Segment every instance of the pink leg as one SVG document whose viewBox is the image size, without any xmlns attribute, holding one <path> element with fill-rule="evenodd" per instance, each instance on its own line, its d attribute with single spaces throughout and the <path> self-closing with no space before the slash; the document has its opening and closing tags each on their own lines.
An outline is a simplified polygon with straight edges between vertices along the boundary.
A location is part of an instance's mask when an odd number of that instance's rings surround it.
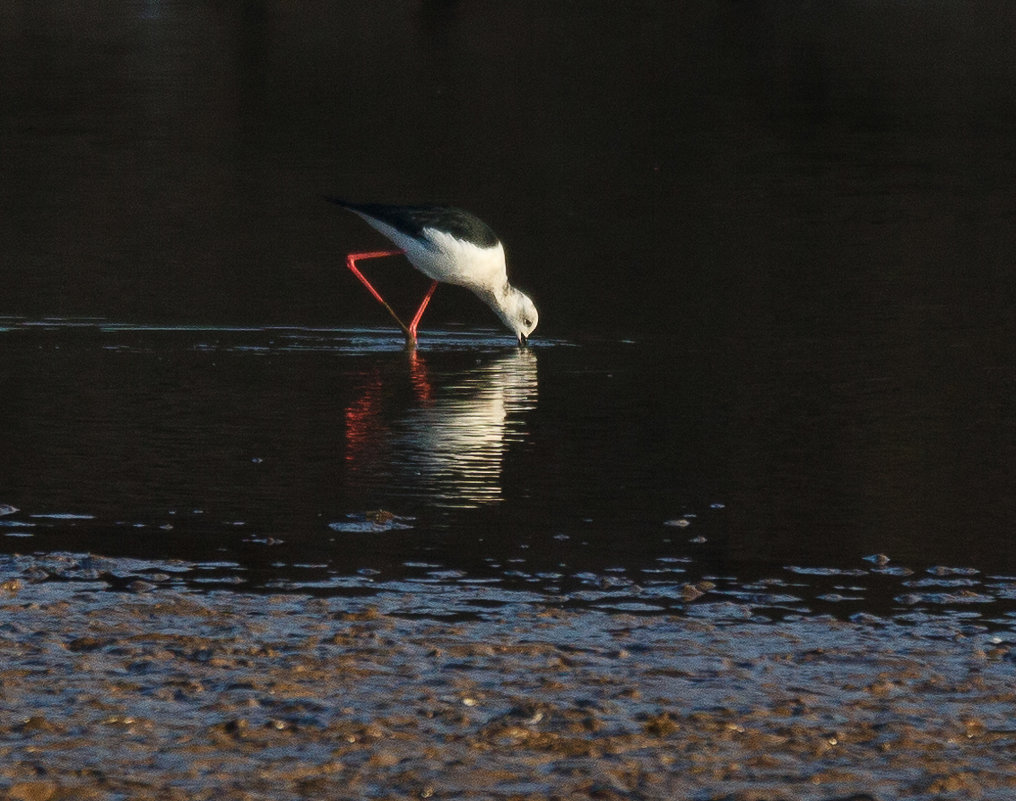
<svg viewBox="0 0 1016 801">
<path fill-rule="evenodd" d="M 356 261 L 360 259 L 376 258 L 404 254 L 403 250 L 392 250 L 390 251 L 379 251 L 348 254 L 346 258 L 346 265 L 364 285 L 372 295 L 389 313 L 395 320 L 411 341 L 415 342 L 415 327 L 412 332 L 356 266 Z M 418 315 L 422 314 L 422 308 Z"/>
<path fill-rule="evenodd" d="M 438 280 L 433 280 L 432 283 L 419 307 L 408 328 L 408 333 L 411 339 L 415 342 L 418 324 L 436 289 L 438 284 Z"/>
</svg>

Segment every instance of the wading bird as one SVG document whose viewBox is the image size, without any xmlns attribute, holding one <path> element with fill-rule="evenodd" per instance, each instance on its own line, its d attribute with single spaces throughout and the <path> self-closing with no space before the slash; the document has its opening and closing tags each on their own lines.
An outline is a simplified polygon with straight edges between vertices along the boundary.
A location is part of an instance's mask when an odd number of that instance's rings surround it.
<svg viewBox="0 0 1016 801">
<path fill-rule="evenodd" d="M 523 346 L 537 325 L 538 314 L 532 299 L 508 283 L 503 245 L 488 225 L 470 213 L 454 207 L 426 205 L 413 206 L 355 203 L 332 197 L 326 199 L 355 213 L 398 246 L 400 250 L 354 253 L 347 255 L 347 266 L 394 318 L 405 333 L 410 346 L 415 345 L 418 324 L 439 282 L 449 283 L 467 288 L 488 304 Z M 356 266 L 357 260 L 404 254 L 412 265 L 433 281 L 410 323 L 406 325 Z"/>
</svg>

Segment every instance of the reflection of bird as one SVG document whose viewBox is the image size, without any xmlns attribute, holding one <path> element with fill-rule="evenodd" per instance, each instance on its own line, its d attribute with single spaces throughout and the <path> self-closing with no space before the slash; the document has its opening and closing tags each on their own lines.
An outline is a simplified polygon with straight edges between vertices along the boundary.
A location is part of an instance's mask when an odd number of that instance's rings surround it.
<svg viewBox="0 0 1016 801">
<path fill-rule="evenodd" d="M 393 392 L 376 364 L 357 401 L 346 408 L 346 487 L 354 487 L 358 495 L 376 496 L 377 502 L 392 503 L 397 497 L 426 498 L 437 506 L 465 508 L 503 501 L 502 473 L 509 449 L 527 440 L 526 414 L 536 408 L 538 399 L 537 354 L 531 349 L 513 349 L 508 354 L 461 371 L 443 371 L 441 385 L 431 385 L 424 359 L 412 353 L 413 393 Z M 409 397 L 413 400 L 400 412 L 397 406 Z"/>
<path fill-rule="evenodd" d="M 401 248 L 410 263 L 434 282 L 409 326 L 403 323 L 354 265 L 355 259 L 396 254 L 392 251 L 348 255 L 347 264 L 397 320 L 411 342 L 415 342 L 416 328 L 438 281 L 468 288 L 492 308 L 505 325 L 517 336 L 520 344 L 525 344 L 538 322 L 537 311 L 532 299 L 508 283 L 503 245 L 484 221 L 461 209 L 441 206 L 406 206 L 352 203 L 329 197 L 331 201 L 355 213 Z"/>
</svg>

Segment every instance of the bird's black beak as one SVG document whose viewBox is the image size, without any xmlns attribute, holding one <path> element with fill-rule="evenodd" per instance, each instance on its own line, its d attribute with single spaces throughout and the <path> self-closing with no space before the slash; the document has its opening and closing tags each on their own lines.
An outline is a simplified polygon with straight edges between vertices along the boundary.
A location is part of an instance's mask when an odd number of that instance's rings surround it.
<svg viewBox="0 0 1016 801">
<path fill-rule="evenodd" d="M 524 334 L 520 333 L 518 336 L 519 340 L 519 346 L 526 346 L 528 343 L 528 337 Z"/>
</svg>

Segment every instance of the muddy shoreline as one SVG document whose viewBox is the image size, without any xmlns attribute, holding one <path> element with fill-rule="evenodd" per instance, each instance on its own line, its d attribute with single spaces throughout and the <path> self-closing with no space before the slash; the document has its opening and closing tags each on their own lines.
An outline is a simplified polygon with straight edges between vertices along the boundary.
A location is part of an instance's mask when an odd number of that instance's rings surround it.
<svg viewBox="0 0 1016 801">
<path fill-rule="evenodd" d="M 570 799 L 873 799 L 1012 798 L 1016 793 L 1016 729 L 1010 719 L 1016 699 L 1016 653 L 1005 636 L 945 618 L 910 627 L 877 618 L 852 622 L 821 618 L 774 623 L 706 621 L 677 616 L 645 616 L 537 608 L 492 610 L 483 620 L 451 622 L 405 614 L 414 601 L 404 598 L 398 611 L 361 599 L 166 590 L 120 593 L 81 584 L 26 580 L 6 576 L 0 603 L 0 797 L 36 801 L 52 799 Z"/>
</svg>

